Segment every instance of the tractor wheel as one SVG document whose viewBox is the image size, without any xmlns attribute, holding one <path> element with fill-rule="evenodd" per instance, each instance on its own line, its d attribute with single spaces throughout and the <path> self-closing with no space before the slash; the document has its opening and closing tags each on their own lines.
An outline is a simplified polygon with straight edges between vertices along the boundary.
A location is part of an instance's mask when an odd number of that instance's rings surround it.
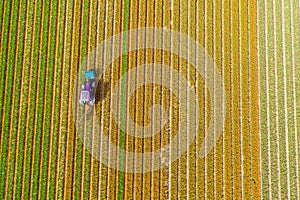
<svg viewBox="0 0 300 200">
<path fill-rule="evenodd" d="M 79 103 L 82 105 L 84 105 L 84 102 L 80 100 L 79 99 Z"/>
<path fill-rule="evenodd" d="M 93 81 L 91 85 L 94 89 L 96 86 L 95 81 Z"/>
<path fill-rule="evenodd" d="M 93 99 L 89 102 L 90 105 L 94 105 L 95 103 L 95 98 Z"/>
</svg>

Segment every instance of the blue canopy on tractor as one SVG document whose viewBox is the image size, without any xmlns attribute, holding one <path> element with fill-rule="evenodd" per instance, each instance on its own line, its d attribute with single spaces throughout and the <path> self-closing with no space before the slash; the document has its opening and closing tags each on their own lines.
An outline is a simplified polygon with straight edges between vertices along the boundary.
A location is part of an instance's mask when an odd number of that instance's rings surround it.
<svg viewBox="0 0 300 200">
<path fill-rule="evenodd" d="M 95 79 L 95 71 L 93 70 L 89 70 L 85 71 L 84 77 L 86 78 L 84 79 Z"/>
</svg>

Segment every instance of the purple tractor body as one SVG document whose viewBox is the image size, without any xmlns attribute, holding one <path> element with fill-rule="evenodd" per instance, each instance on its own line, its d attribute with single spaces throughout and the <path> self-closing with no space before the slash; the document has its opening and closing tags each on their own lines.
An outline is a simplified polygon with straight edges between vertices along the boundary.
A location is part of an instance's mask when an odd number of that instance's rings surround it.
<svg viewBox="0 0 300 200">
<path fill-rule="evenodd" d="M 95 103 L 95 97 L 96 87 L 95 76 L 95 72 L 94 70 L 90 70 L 85 72 L 85 80 L 82 84 L 82 89 L 80 93 L 80 99 L 79 101 L 81 105 L 89 104 L 90 105 L 94 105 Z"/>
</svg>

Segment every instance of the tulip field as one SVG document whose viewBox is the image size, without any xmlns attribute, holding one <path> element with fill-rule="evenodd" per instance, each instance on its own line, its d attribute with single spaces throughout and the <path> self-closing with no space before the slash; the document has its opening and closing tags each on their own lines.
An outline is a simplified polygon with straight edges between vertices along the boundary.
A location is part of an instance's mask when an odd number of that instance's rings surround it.
<svg viewBox="0 0 300 200">
<path fill-rule="evenodd" d="M 0 199 L 247 199 L 300 199 L 300 29 L 300 3 L 294 0 L 253 1 L 207 0 L 65 0 L 5 0 L 0 2 L 0 137 Z M 81 88 L 82 70 L 97 69 L 96 105 L 80 105 L 78 97 Z M 145 40 L 141 30 L 153 30 Z M 221 101 L 218 91 L 218 76 L 222 88 Z M 167 148 L 173 143 L 182 145 L 177 149 Z M 208 140 L 211 128 L 215 131 L 211 141 L 213 145 Z M 199 67 L 192 65 L 194 61 L 204 60 Z M 166 37 L 168 33 L 177 33 L 180 37 Z M 191 137 L 194 122 L 199 127 Z M 180 139 L 176 136 L 182 129 L 185 136 Z M 99 56 L 95 50 L 99 46 L 103 47 Z M 92 107 L 94 115 L 80 115 L 89 112 Z M 222 124 L 216 123 L 218 116 L 223 119 Z M 142 163 L 137 156 L 131 159 L 130 155 L 141 155 Z M 108 150 L 116 146 L 119 150 L 115 152 Z M 149 137 L 149 130 L 158 130 Z M 156 159 L 154 152 L 158 152 L 160 159 Z M 185 43 L 185 37 L 194 43 Z M 187 100 L 187 107 L 180 106 Z M 210 70 L 210 58 L 214 69 Z M 126 84 L 119 85 L 121 78 Z M 101 128 L 101 133 L 96 131 L 96 127 Z M 201 155 L 204 146 L 205 156 Z M 194 102 L 198 108 L 193 110 Z M 146 48 L 153 45 L 158 48 Z"/>
</svg>

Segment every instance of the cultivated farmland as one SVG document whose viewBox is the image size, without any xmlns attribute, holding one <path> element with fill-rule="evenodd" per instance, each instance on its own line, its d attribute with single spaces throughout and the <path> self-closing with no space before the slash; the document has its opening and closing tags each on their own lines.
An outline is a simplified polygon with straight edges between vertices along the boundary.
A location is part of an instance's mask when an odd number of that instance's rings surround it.
<svg viewBox="0 0 300 200">
<path fill-rule="evenodd" d="M 269 2 L 265 1 L 193 0 L 186 1 L 174 0 L 64 0 L 6 0 L 0 2 L 0 89 L 1 93 L 0 104 L 0 199 L 222 199 L 270 199 L 299 199 L 299 115 L 299 80 L 299 31 L 299 3 L 292 1 L 283 5 L 283 1 Z M 95 68 L 99 76 L 94 109 L 95 115 L 81 114 L 90 112 L 91 106 L 79 106 L 78 97 L 84 70 Z M 141 41 L 142 35 L 133 39 L 128 35 L 122 35 L 118 49 L 113 49 L 116 39 L 111 44 L 106 43 L 102 56 L 87 60 L 96 47 L 120 33 L 146 27 L 155 27 L 162 31 L 163 37 L 156 35 Z M 176 138 L 183 115 L 196 112 L 199 116 L 199 120 L 190 116 L 186 119 L 184 129 L 190 145 L 183 153 L 178 149 L 163 150 Z M 203 146 L 209 148 L 210 143 L 206 141 L 214 116 L 224 116 L 224 126 L 219 137 L 211 151 L 203 158 L 200 150 Z M 215 89 L 211 91 L 208 82 L 209 72 L 213 72 L 213 82 L 220 73 L 223 91 L 221 103 L 227 111 L 215 112 L 218 94 Z M 186 36 L 198 43 L 208 56 L 202 61 L 204 77 L 191 62 L 191 55 L 203 55 L 192 43 L 180 43 Z M 129 154 L 156 152 L 167 156 L 160 160 L 161 165 L 158 169 L 147 171 L 157 165 L 154 155 L 150 160 L 129 159 Z M 107 151 L 105 157 L 114 161 L 116 165 L 108 167 L 109 162 L 103 162 L 96 152 L 104 152 L 114 145 L 125 151 Z M 143 47 L 151 43 L 169 45 L 173 52 L 165 49 L 142 48 L 127 52 L 142 43 Z M 128 95 L 132 88 L 148 81 L 145 77 L 169 84 L 147 84 Z M 147 135 L 147 126 L 159 132 L 149 137 L 137 137 L 140 126 L 143 136 Z M 192 122 L 200 124 L 194 138 L 189 137 Z M 165 37 L 164 32 L 175 31 L 181 34 L 179 38 Z M 191 110 L 193 93 L 197 96 L 198 110 Z M 152 117 L 160 119 L 165 114 L 166 120 L 152 125 Z M 117 89 L 117 97 L 114 89 L 125 75 L 129 77 Z M 153 116 L 154 105 L 161 105 L 160 113 Z M 169 71 L 157 70 L 157 64 L 169 67 Z M 212 71 L 208 66 L 210 57 L 216 67 Z M 119 120 L 114 118 L 114 105 L 117 105 Z M 134 173 L 128 169 L 138 169 L 142 165 L 142 173 Z M 189 103 L 184 111 L 180 104 L 185 100 Z M 178 82 L 182 76 L 189 85 Z M 116 54 L 121 53 L 117 59 L 109 60 Z M 104 133 L 94 132 L 100 126 Z M 108 66 L 100 65 L 108 61 L 112 61 Z M 179 157 L 171 163 L 174 154 Z M 167 86 L 174 86 L 176 90 L 170 90 Z M 125 122 L 125 132 L 120 122 Z M 176 139 L 179 144 L 187 141 Z M 192 87 L 193 92 L 184 89 Z"/>
</svg>

